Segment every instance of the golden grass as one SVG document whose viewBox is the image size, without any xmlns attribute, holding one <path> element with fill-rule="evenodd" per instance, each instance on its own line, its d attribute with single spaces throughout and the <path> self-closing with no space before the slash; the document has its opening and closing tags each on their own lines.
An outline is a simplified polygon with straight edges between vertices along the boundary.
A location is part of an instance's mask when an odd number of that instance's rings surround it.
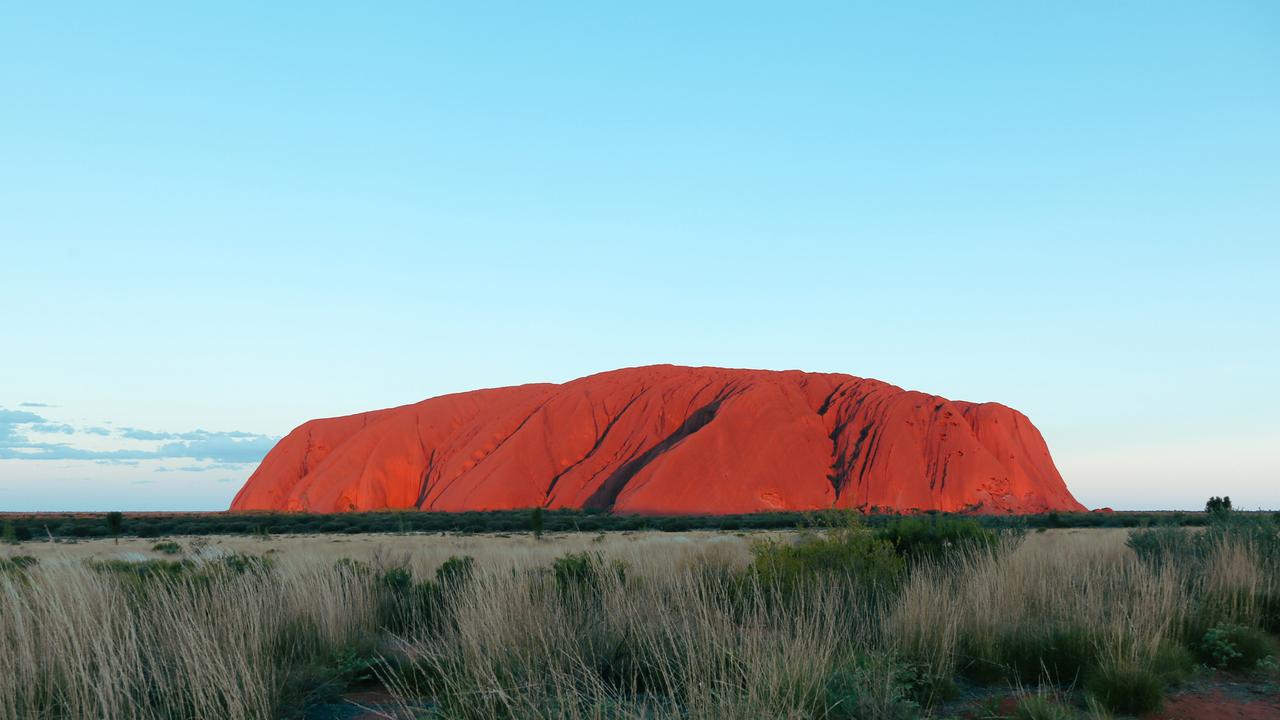
<svg viewBox="0 0 1280 720">
<path fill-rule="evenodd" d="M 263 571 L 188 573 L 140 583 L 127 572 L 102 572 L 91 563 L 120 556 L 167 557 L 150 551 L 155 541 L 28 543 L 17 550 L 41 559 L 23 572 L 0 572 L 0 718 L 78 719 L 269 718 L 278 716 L 300 668 L 324 665 L 345 648 L 375 650 L 388 660 L 380 674 L 399 702 L 400 717 L 533 718 L 900 718 L 928 712 L 915 704 L 945 690 L 945 681 L 983 657 L 997 657 L 1001 639 L 1038 637 L 1057 630 L 1083 629 L 1103 662 L 1133 666 L 1148 662 L 1166 642 L 1177 642 L 1199 596 L 1211 592 L 1230 599 L 1229 616 L 1246 620 L 1258 616 L 1255 599 L 1278 588 L 1271 567 L 1247 544 L 1224 541 L 1198 576 L 1178 567 L 1151 568 L 1127 549 L 1124 529 L 1039 532 L 994 550 L 912 567 L 896 592 L 870 593 L 849 577 L 820 578 L 788 597 L 744 578 L 755 536 L 718 533 L 563 535 L 541 541 L 519 536 L 388 536 L 180 539 L 188 554 L 216 569 L 219 556 L 232 553 L 268 554 L 273 564 Z M 380 609 L 388 597 L 376 574 L 335 563 L 344 557 L 381 567 L 406 566 L 420 579 L 429 577 L 448 557 L 464 555 L 477 561 L 473 580 L 446 592 L 447 621 L 412 624 L 397 636 L 380 629 Z M 545 569 L 566 552 L 597 552 L 605 564 L 591 584 L 562 586 Z M 626 568 L 624 576 L 606 571 L 614 560 Z M 924 688 L 908 697 L 903 688 L 913 682 Z"/>
</svg>

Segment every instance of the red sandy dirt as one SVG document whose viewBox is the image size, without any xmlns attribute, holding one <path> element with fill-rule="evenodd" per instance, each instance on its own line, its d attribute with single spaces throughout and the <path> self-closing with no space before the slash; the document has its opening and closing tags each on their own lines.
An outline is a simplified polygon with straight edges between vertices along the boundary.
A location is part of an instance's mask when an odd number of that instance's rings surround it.
<svg viewBox="0 0 1280 720">
<path fill-rule="evenodd" d="M 958 402 L 848 375 L 665 366 L 651 366 L 601 373 L 562 384 L 536 384 L 444 395 L 406 406 L 304 423 L 273 447 L 232 503 L 231 509 L 327 512 L 405 508 L 441 511 L 493 510 L 535 507 L 596 509 L 643 514 L 716 514 L 842 508 L 1020 513 L 1084 510 L 1067 489 L 1039 432 L 1023 414 L 1001 404 Z"/>
<path fill-rule="evenodd" d="M 1143 720 L 1280 720 L 1280 699 L 1274 697 L 1245 699 L 1230 696 L 1220 691 L 1207 693 L 1187 693 L 1175 694 L 1167 698 L 1159 712 L 1145 716 Z"/>
</svg>

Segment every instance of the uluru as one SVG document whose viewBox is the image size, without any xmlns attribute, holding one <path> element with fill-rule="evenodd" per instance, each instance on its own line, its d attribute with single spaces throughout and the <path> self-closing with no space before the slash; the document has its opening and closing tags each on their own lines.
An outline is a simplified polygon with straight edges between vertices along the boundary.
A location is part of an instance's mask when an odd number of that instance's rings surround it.
<svg viewBox="0 0 1280 720">
<path fill-rule="evenodd" d="M 621 369 L 557 384 L 532 384 L 443 395 L 400 407 L 305 422 L 276 444 L 234 499 L 231 509 L 331 512 L 408 508 L 436 511 L 466 511 L 545 507 L 647 514 L 712 514 L 838 508 L 869 510 L 1010 513 L 1084 510 L 1066 487 L 1037 428 L 1022 413 L 1001 404 L 955 401 L 852 375 L 663 365 Z"/>
</svg>

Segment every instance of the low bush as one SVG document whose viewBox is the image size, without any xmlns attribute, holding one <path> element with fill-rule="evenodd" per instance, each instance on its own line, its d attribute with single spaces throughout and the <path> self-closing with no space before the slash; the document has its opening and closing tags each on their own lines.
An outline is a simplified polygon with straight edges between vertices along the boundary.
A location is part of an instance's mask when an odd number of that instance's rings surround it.
<svg viewBox="0 0 1280 720">
<path fill-rule="evenodd" d="M 875 654 L 858 656 L 836 666 L 827 678 L 824 687 L 824 702 L 818 717 L 828 720 L 859 720 L 863 718 L 876 718 L 882 720 L 914 720 L 921 716 L 921 705 L 916 699 L 922 689 L 920 676 L 915 668 L 887 655 Z"/>
<path fill-rule="evenodd" d="M 470 582 L 474 573 L 474 559 L 469 556 L 451 556 L 436 570 L 436 581 L 443 587 L 456 590 Z"/>
<path fill-rule="evenodd" d="M 1261 630 L 1240 625 L 1217 626 L 1209 629 L 1195 646 L 1195 650 L 1201 662 L 1211 667 L 1229 670 L 1245 670 L 1255 668 L 1260 661 L 1272 654 L 1271 639 Z"/>
<path fill-rule="evenodd" d="M 407 566 L 395 566 L 384 571 L 379 579 L 381 587 L 394 594 L 402 594 L 409 591 L 412 587 L 414 583 L 412 572 Z"/>
<path fill-rule="evenodd" d="M 181 554 L 181 547 L 177 542 L 171 541 L 156 542 L 152 547 L 152 551 L 170 555 Z"/>
<path fill-rule="evenodd" d="M 1162 525 L 1134 531 L 1130 534 L 1127 543 L 1140 560 L 1156 569 L 1160 569 L 1168 563 L 1176 563 L 1192 559 L 1197 560 L 1201 557 L 1203 542 L 1198 539 L 1202 536 L 1188 532 L 1182 528 L 1170 525 Z"/>
<path fill-rule="evenodd" d="M 240 574 L 253 572 L 260 573 L 267 571 L 270 567 L 272 562 L 271 558 L 264 556 L 253 555 L 242 553 L 235 553 L 221 557 L 219 561 L 222 566 L 235 573 Z"/>
<path fill-rule="evenodd" d="M 148 581 L 162 579 L 176 580 L 181 578 L 194 568 L 195 564 L 188 560 L 176 560 L 154 559 L 137 562 L 113 559 L 89 561 L 86 565 L 100 572 L 112 574 L 135 581 Z"/>
<path fill-rule="evenodd" d="M 1126 715 L 1138 715 L 1158 711 L 1163 703 L 1165 682 L 1158 673 L 1150 669 L 1126 664 L 1108 663 L 1091 671 L 1086 677 L 1084 687 L 1096 700 L 1109 710 Z"/>
<path fill-rule="evenodd" d="M 357 645 L 342 645 L 308 661 L 289 664 L 283 671 L 274 704 L 273 717 L 282 720 L 302 720 L 314 717 L 338 717 L 326 712 L 317 712 L 317 707 L 341 701 L 343 693 L 354 687 L 366 686 L 375 681 L 378 673 L 386 664 L 370 642 Z"/>
<path fill-rule="evenodd" d="M 454 556 L 445 561 L 436 571 L 434 579 L 419 581 L 415 579 L 409 566 L 397 565 L 383 569 L 376 579 L 379 592 L 378 617 L 383 626 L 396 633 L 403 633 L 409 630 L 438 630 L 452 620 L 454 608 L 459 595 L 471 581 L 474 570 L 474 559 L 468 556 Z M 335 565 L 344 571 L 360 575 L 372 575 L 375 571 L 368 565 L 358 561 L 344 560 Z"/>
<path fill-rule="evenodd" d="M 395 633 L 403 633 L 415 627 L 425 627 L 430 625 L 437 615 L 435 611 L 440 597 L 439 588 L 432 581 L 416 582 L 410 569 L 406 566 L 395 566 L 383 570 L 377 578 L 376 586 L 379 590 L 377 616 L 380 624 Z M 352 569 L 358 572 L 365 572 L 359 565 L 352 564 Z"/>
<path fill-rule="evenodd" d="M 369 684 L 377 679 L 377 671 L 382 664 L 380 657 L 373 647 L 359 647 L 352 645 L 346 645 L 337 649 L 331 656 L 329 665 L 333 670 L 337 678 L 347 685 Z"/>
<path fill-rule="evenodd" d="M 763 587 L 790 594 L 825 577 L 838 576 L 855 576 L 867 589 L 895 587 L 902 574 L 905 564 L 890 541 L 878 538 L 870 531 L 854 525 L 823 532 L 808 532 L 793 542 L 773 540 L 759 542 L 752 546 L 753 559 L 749 570 Z"/>
<path fill-rule="evenodd" d="M 599 553 L 585 552 L 569 553 L 555 559 L 552 565 L 552 572 L 557 588 L 562 592 L 595 592 L 600 589 L 602 581 L 612 576 L 620 582 L 625 581 L 625 567 L 618 561 L 608 562 Z"/>
<path fill-rule="evenodd" d="M 921 517 L 908 517 L 895 520 L 876 531 L 877 536 L 891 543 L 895 551 L 900 555 L 914 561 L 939 558 L 951 552 L 991 549 L 999 540 L 1000 534 L 996 531 L 985 527 L 973 519 L 960 519 L 931 514 Z"/>
</svg>

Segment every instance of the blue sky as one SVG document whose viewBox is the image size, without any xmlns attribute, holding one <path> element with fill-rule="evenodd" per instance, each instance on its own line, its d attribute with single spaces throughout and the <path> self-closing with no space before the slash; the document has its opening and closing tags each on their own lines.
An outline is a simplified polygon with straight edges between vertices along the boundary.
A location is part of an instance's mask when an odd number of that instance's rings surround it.
<svg viewBox="0 0 1280 720">
<path fill-rule="evenodd" d="M 532 381 L 559 381 L 615 367 L 661 362 L 848 372 L 960 399 L 1002 401 L 1026 412 L 1044 433 L 1069 485 L 1086 505 L 1122 508 L 1198 507 L 1207 495 L 1229 493 L 1239 506 L 1280 508 L 1280 72 L 1280 6 L 1270 2 L 1034 3 L 635 4 L 381 4 L 375 9 L 317 3 L 37 4 L 0 9 L 0 510 L 224 508 L 270 442 L 306 419 L 410 402 L 439 393 Z"/>
</svg>

